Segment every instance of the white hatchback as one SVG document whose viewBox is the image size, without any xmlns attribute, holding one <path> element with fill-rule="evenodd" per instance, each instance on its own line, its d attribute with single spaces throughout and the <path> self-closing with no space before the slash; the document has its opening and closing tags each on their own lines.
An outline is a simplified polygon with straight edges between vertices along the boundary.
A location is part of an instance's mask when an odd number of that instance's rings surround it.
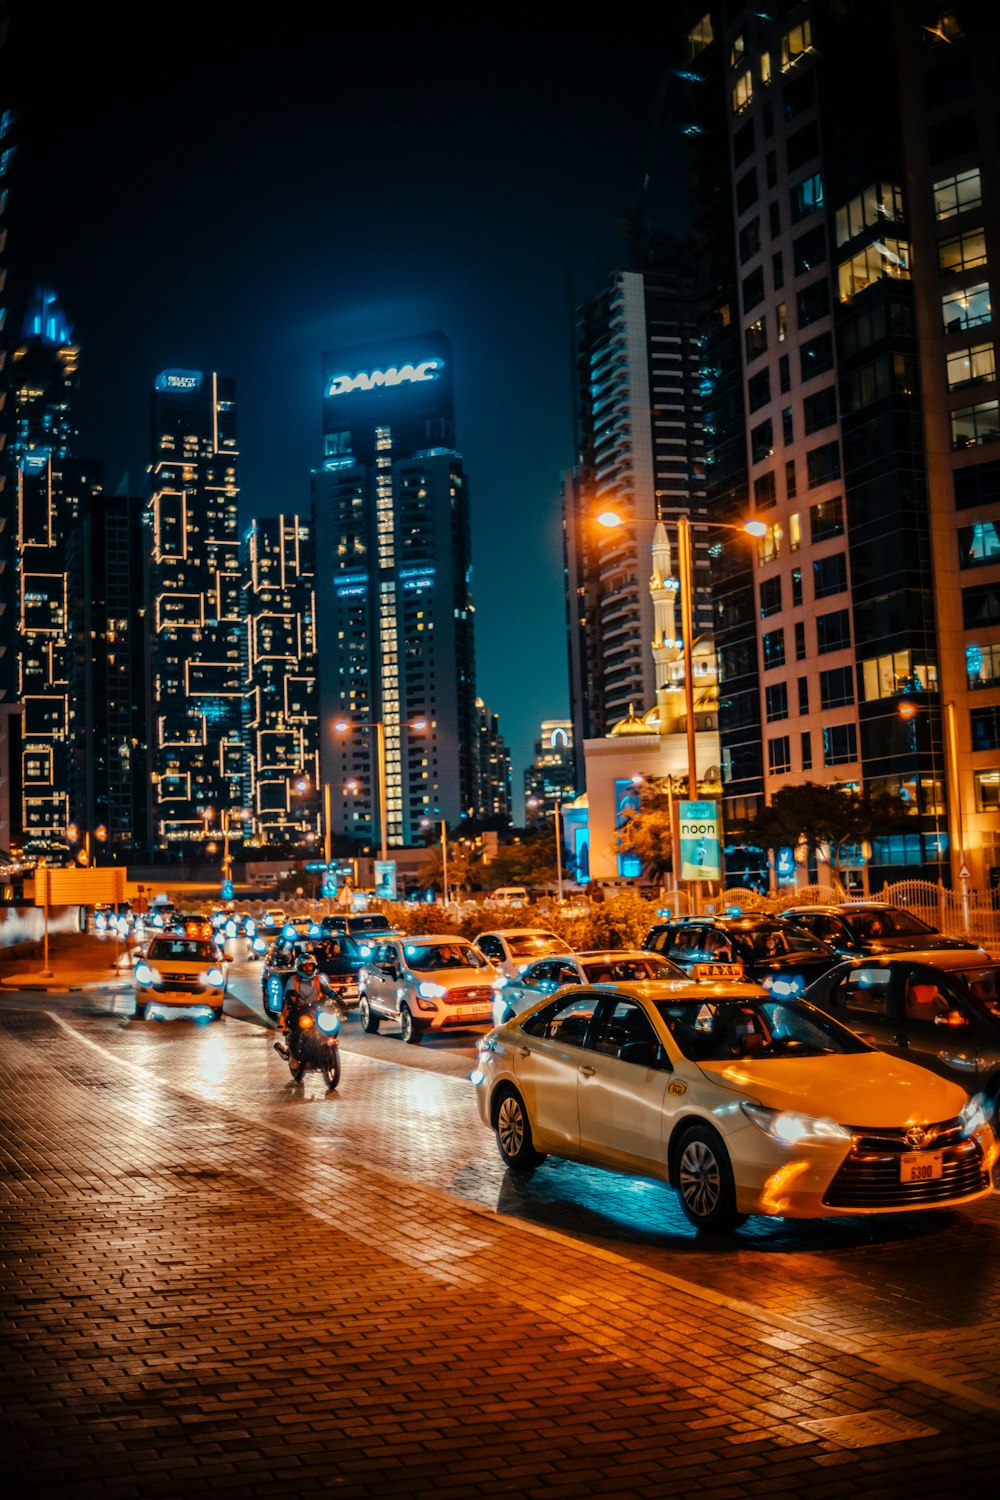
<svg viewBox="0 0 1000 1500">
<path fill-rule="evenodd" d="M 371 959 L 359 972 L 359 1018 L 365 1032 L 377 1032 L 383 1019 L 397 1023 L 404 1043 L 418 1044 L 425 1031 L 457 1030 L 492 1023 L 493 982 L 497 973 L 474 945 L 460 935 L 435 934 L 398 936 L 377 943 Z"/>
</svg>

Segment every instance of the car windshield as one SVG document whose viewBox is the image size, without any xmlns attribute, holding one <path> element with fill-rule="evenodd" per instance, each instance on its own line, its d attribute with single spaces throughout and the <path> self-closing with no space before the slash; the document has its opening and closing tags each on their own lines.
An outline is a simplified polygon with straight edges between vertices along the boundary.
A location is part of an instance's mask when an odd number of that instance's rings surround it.
<svg viewBox="0 0 1000 1500">
<path fill-rule="evenodd" d="M 406 944 L 404 950 L 407 965 L 414 971 L 428 971 L 452 968 L 479 968 L 485 966 L 485 960 L 471 945 L 464 943 L 437 943 L 428 945 Z"/>
<path fill-rule="evenodd" d="M 848 920 L 862 940 L 876 939 L 883 936 L 908 936 L 921 937 L 936 930 L 904 909 L 887 908 L 883 910 L 844 913 Z"/>
<path fill-rule="evenodd" d="M 707 1000 L 659 1000 L 656 1007 L 683 1055 L 694 1062 L 768 1058 L 800 1057 L 857 1053 L 872 1050 L 860 1037 L 807 1003 L 782 1000 L 726 997 Z"/>
<path fill-rule="evenodd" d="M 300 947 L 299 952 L 305 951 L 316 957 L 318 963 L 321 968 L 326 964 L 331 963 L 344 957 L 346 952 L 347 939 L 334 937 L 312 941 Z"/>
<path fill-rule="evenodd" d="M 654 980 L 673 980 L 683 976 L 683 971 L 670 961 L 655 955 L 630 956 L 626 957 L 610 954 L 592 958 L 581 959 L 581 966 L 588 982 L 595 983 Z"/>
<path fill-rule="evenodd" d="M 953 972 L 953 977 L 958 980 L 972 999 L 996 1017 L 1000 1017 L 1000 966 L 986 966 Z"/>
<path fill-rule="evenodd" d="M 175 960 L 186 960 L 194 962 L 217 962 L 219 956 L 215 945 L 208 941 L 175 940 L 167 938 L 157 938 L 151 943 L 148 954 L 149 959 L 154 961 Z"/>
<path fill-rule="evenodd" d="M 771 928 L 744 930 L 734 934 L 738 945 L 745 944 L 754 960 L 796 952 L 810 952 L 822 954 L 827 952 L 827 946 L 807 932 L 782 926 Z"/>
<path fill-rule="evenodd" d="M 387 932 L 391 930 L 391 925 L 384 916 L 377 914 L 353 916 L 348 919 L 348 927 L 351 932 Z"/>
<path fill-rule="evenodd" d="M 553 934 L 538 933 L 533 934 L 507 935 L 506 940 L 513 958 L 531 958 L 542 954 L 571 953 L 572 949 L 561 939 Z"/>
</svg>

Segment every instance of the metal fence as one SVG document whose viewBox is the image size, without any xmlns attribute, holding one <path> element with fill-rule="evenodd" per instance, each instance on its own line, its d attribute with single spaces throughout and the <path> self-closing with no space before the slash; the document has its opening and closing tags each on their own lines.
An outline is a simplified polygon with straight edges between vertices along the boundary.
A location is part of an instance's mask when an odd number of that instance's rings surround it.
<svg viewBox="0 0 1000 1500">
<path fill-rule="evenodd" d="M 1000 948 L 1000 891 L 967 888 L 955 893 L 939 881 L 905 880 L 884 885 L 881 891 L 873 891 L 868 899 L 904 909 L 948 935 L 969 938 L 988 948 Z M 756 890 L 738 887 L 725 889 L 712 905 L 721 913 L 734 906 L 751 913 L 775 914 L 791 906 L 836 904 L 853 899 L 837 881 L 831 885 L 814 885 L 763 895 Z"/>
</svg>

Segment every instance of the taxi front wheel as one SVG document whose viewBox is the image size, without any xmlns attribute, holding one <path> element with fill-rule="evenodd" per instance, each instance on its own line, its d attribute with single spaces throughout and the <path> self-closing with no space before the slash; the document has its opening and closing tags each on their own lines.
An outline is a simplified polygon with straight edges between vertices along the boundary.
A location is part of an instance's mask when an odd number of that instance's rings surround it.
<svg viewBox="0 0 1000 1500">
<path fill-rule="evenodd" d="M 732 1169 L 727 1152 L 719 1136 L 708 1127 L 696 1125 L 685 1132 L 677 1147 L 675 1181 L 682 1210 L 690 1223 L 699 1229 L 724 1233 L 739 1227 L 747 1217 L 737 1214 Z"/>
<path fill-rule="evenodd" d="M 509 1168 L 521 1171 L 529 1171 L 545 1160 L 544 1154 L 537 1152 L 533 1145 L 530 1123 L 524 1103 L 520 1096 L 514 1089 L 507 1087 L 502 1091 L 495 1109 L 495 1127 L 498 1149 L 502 1159 Z"/>
</svg>

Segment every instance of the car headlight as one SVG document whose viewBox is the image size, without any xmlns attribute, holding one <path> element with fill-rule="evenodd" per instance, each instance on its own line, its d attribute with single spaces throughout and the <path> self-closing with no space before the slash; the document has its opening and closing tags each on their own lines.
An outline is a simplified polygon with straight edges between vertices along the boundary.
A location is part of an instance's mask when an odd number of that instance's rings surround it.
<svg viewBox="0 0 1000 1500">
<path fill-rule="evenodd" d="M 504 989 L 508 983 L 508 976 L 501 974 L 492 980 L 491 985 L 492 990 L 498 993 Z"/>
<path fill-rule="evenodd" d="M 255 937 L 252 943 L 252 948 L 254 952 L 263 953 L 267 951 L 267 943 L 263 938 Z"/>
<path fill-rule="evenodd" d="M 219 967 L 214 966 L 201 976 L 203 984 L 217 988 L 224 984 L 224 975 L 222 971 Z"/>
<path fill-rule="evenodd" d="M 988 1122 L 988 1117 L 982 1095 L 976 1095 L 969 1100 L 960 1113 L 959 1118 L 962 1124 L 964 1135 L 968 1136 L 983 1128 Z"/>
<path fill-rule="evenodd" d="M 416 987 L 416 992 L 419 997 L 428 999 L 444 997 L 448 992 L 446 987 L 431 981 L 420 981 Z"/>
<path fill-rule="evenodd" d="M 804 1140 L 851 1140 L 851 1134 L 845 1127 L 831 1118 L 819 1118 L 799 1113 L 774 1110 L 748 1101 L 741 1101 L 741 1108 L 748 1119 L 764 1133 L 785 1144 L 795 1144 Z"/>
<path fill-rule="evenodd" d="M 336 1035 L 340 1031 L 342 1024 L 342 1018 L 334 1012 L 320 1011 L 316 1017 L 316 1023 L 319 1030 L 328 1035 Z"/>
<path fill-rule="evenodd" d="M 136 966 L 135 973 L 135 978 L 137 983 L 143 986 L 148 986 L 153 985 L 156 981 L 156 975 L 147 963 L 141 963 Z"/>
</svg>

